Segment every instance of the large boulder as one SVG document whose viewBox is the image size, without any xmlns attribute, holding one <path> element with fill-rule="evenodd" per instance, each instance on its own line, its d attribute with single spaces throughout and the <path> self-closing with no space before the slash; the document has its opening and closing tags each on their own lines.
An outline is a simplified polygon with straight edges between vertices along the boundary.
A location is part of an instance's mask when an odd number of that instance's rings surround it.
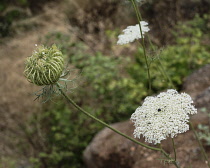
<svg viewBox="0 0 210 168">
<path fill-rule="evenodd" d="M 193 115 L 192 118 L 191 118 L 194 125 L 203 124 L 207 124 L 209 123 L 209 119 L 208 116 L 210 112 L 210 64 L 208 64 L 193 73 L 186 78 L 183 85 L 183 91 L 189 94 L 194 99 L 194 103 L 195 105 L 198 109 L 198 113 L 197 115 Z"/>
<path fill-rule="evenodd" d="M 199 97 L 209 86 L 210 88 L 210 64 L 207 64 L 207 65 L 201 68 L 193 73 L 185 79 L 183 86 L 183 91 L 184 91 L 189 94 L 194 98 Z"/>
<path fill-rule="evenodd" d="M 111 130 L 107 128 L 105 128 L 95 136 L 91 143 L 86 149 L 84 153 L 84 160 L 88 168 L 130 168 L 130 167 L 134 168 L 138 168 L 139 167 L 139 163 L 143 164 L 144 162 L 143 161 L 151 163 L 151 161 L 155 161 L 156 165 L 160 165 L 160 163 L 153 159 L 157 158 L 156 157 L 156 154 L 151 151 L 144 148 L 121 136 L 115 133 Z M 116 129 L 132 137 L 133 132 L 134 128 L 132 123 L 129 121 L 124 121 L 126 122 L 122 122 L 111 125 Z M 152 164 L 147 164 L 147 166 L 152 167 Z"/>
<path fill-rule="evenodd" d="M 162 168 L 164 163 L 163 156 L 158 152 L 146 149 L 119 135 L 107 128 L 105 128 L 97 134 L 89 145 L 84 152 L 84 161 L 88 168 Z M 191 120 L 196 127 L 199 124 L 208 124 L 208 117 L 207 112 L 210 111 L 210 65 L 207 65 L 186 78 L 183 91 L 187 92 L 193 97 L 195 105 L 198 109 L 198 114 L 193 116 Z M 205 168 L 206 166 L 205 162 L 202 159 L 202 155 L 200 149 L 192 131 L 189 131 L 183 134 L 179 134 L 175 139 L 177 151 L 178 160 L 181 166 L 185 167 L 190 165 L 190 163 L 194 167 Z M 133 133 L 134 127 L 132 121 L 126 121 L 118 123 L 111 125 L 116 129 L 120 131 L 129 136 L 133 137 Z M 171 140 L 169 137 L 167 140 L 163 141 L 163 148 L 169 153 L 173 155 L 173 150 Z M 139 140 L 145 143 L 143 138 Z M 173 165 L 169 165 L 170 168 L 174 167 Z"/>
<path fill-rule="evenodd" d="M 160 152 L 150 150 L 138 145 L 127 139 L 119 135 L 107 128 L 105 128 L 95 136 L 90 144 L 84 152 L 84 161 L 86 164 L 87 168 L 162 168 L 164 163 L 164 158 Z M 178 160 L 182 166 L 187 167 L 190 162 L 196 167 L 203 168 L 207 167 L 202 159 L 202 155 L 194 136 L 191 130 L 185 133 L 178 135 L 175 139 L 175 144 L 176 142 Z M 128 121 L 117 123 L 112 125 L 114 128 L 120 131 L 129 136 L 133 137 L 133 132 L 134 128 L 132 122 Z M 167 140 L 163 141 L 162 145 L 165 150 L 172 155 L 173 155 L 172 141 L 169 137 Z M 169 165 L 169 168 L 174 168 L 174 165 Z M 143 138 L 139 141 L 145 143 Z"/>
</svg>

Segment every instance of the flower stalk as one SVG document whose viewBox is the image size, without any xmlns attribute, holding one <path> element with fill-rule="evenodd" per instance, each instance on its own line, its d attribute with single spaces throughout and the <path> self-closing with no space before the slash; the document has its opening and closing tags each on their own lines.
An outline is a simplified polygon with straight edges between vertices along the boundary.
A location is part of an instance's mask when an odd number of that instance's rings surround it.
<svg viewBox="0 0 210 168">
<path fill-rule="evenodd" d="M 199 145 L 203 156 L 206 161 L 207 164 L 209 168 L 210 168 L 210 162 L 203 146 L 198 136 L 197 132 L 194 127 L 192 123 L 190 122 L 189 121 L 190 127 L 192 130 Z M 175 89 L 175 87 L 170 77 L 167 73 L 163 67 L 163 65 L 159 57 L 158 59 L 161 71 L 161 70 L 168 80 L 171 86 L 171 87 Z M 153 51 L 154 50 L 155 50 L 153 45 L 148 35 L 148 40 Z M 175 147 L 173 139 L 172 140 L 173 142 L 174 154 L 176 154 L 175 150 Z M 175 161 L 176 159 L 176 155 L 175 156 Z"/>
<path fill-rule="evenodd" d="M 179 166 L 176 161 L 177 160 L 175 160 L 169 156 L 169 154 L 167 153 L 161 148 L 152 147 L 142 143 L 127 135 L 126 135 L 123 133 L 117 130 L 101 120 L 92 115 L 83 109 L 79 106 L 70 98 L 66 95 L 64 91 L 60 88 L 58 82 L 56 85 L 61 93 L 68 102 L 69 103 L 71 104 L 77 109 L 81 112 L 83 113 L 94 120 L 98 122 L 104 126 L 110 129 L 116 133 L 126 138 L 139 145 L 148 149 L 151 149 L 152 150 L 161 152 L 165 157 L 169 160 L 178 168 L 179 168 Z"/>
<path fill-rule="evenodd" d="M 176 155 L 176 149 L 175 145 L 174 138 L 172 138 L 172 141 L 174 153 L 174 160 L 176 161 L 177 156 Z"/>
<path fill-rule="evenodd" d="M 145 61 L 146 65 L 148 80 L 149 94 L 151 93 L 152 89 L 151 80 L 150 69 L 148 59 L 146 52 L 146 50 L 145 41 L 143 37 L 143 33 L 141 25 L 142 18 L 140 13 L 137 7 L 137 5 L 135 1 L 136 0 L 131 0 L 132 4 L 136 14 L 139 25 L 141 37 L 143 38 L 141 38 L 142 40 L 142 44 L 144 56 Z"/>
</svg>

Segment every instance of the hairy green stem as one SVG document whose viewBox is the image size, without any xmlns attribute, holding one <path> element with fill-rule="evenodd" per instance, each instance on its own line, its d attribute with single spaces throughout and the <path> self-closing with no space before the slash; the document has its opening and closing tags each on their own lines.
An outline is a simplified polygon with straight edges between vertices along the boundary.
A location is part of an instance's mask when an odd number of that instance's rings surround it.
<svg viewBox="0 0 210 168">
<path fill-rule="evenodd" d="M 197 141 L 198 141 L 201 151 L 206 161 L 209 168 L 210 168 L 210 163 L 208 159 L 208 157 L 202 144 L 195 129 L 192 123 L 190 122 L 189 122 L 191 129 L 192 129 Z"/>
<path fill-rule="evenodd" d="M 176 155 L 176 150 L 175 145 L 174 138 L 172 138 L 172 141 L 174 153 L 174 160 L 176 161 L 177 156 Z"/>
<path fill-rule="evenodd" d="M 84 114 L 100 123 L 106 127 L 110 128 L 110 129 L 124 137 L 144 147 L 149 149 L 157 151 L 161 151 L 161 149 L 149 146 L 142 143 L 126 135 L 112 127 L 99 119 L 89 113 L 76 104 L 73 100 L 68 97 L 59 86 L 57 83 L 57 86 L 61 93 L 66 99 L 69 103 L 70 103 L 80 111 L 84 113 Z"/>
<path fill-rule="evenodd" d="M 179 168 L 179 167 L 174 159 L 171 158 L 168 153 L 167 153 L 161 148 L 152 147 L 142 143 L 136 140 L 135 139 L 128 136 L 112 127 L 106 123 L 97 118 L 86 111 L 76 104 L 72 99 L 67 96 L 59 86 L 58 82 L 57 84 L 56 84 L 61 93 L 66 99 L 70 104 L 71 104 L 77 109 L 89 117 L 98 122 L 104 126 L 110 129 L 116 133 L 132 141 L 133 142 L 146 148 L 149 149 L 156 151 L 160 151 L 167 159 L 172 160 L 172 163 L 178 168 Z"/>
<path fill-rule="evenodd" d="M 161 74 L 162 72 L 165 77 L 165 79 L 166 77 L 169 82 L 171 87 L 175 89 L 175 87 L 171 79 L 165 70 L 161 60 L 162 59 L 158 58 L 159 66 L 160 64 L 160 68 Z M 149 42 L 150 46 L 152 49 L 152 51 L 155 51 L 155 48 L 150 39 L 148 35 L 147 38 Z"/>
<path fill-rule="evenodd" d="M 167 158 L 169 159 L 169 163 L 173 163 L 176 167 L 176 168 L 180 168 L 180 167 L 177 162 L 176 159 L 173 159 L 169 157 L 169 154 Z M 158 144 L 159 148 L 161 148 L 163 151 L 162 145 L 160 144 Z M 166 156 L 166 155 L 165 154 L 165 156 Z"/>
<path fill-rule="evenodd" d="M 159 61 L 160 68 L 164 75 L 166 77 L 169 82 L 171 87 L 175 89 L 175 85 L 174 87 L 173 83 L 171 79 L 166 72 L 164 68 L 161 60 L 160 59 L 159 57 L 158 59 L 158 63 Z"/>
<path fill-rule="evenodd" d="M 191 128 L 196 138 L 197 142 L 198 142 L 202 152 L 202 154 L 206 161 L 209 168 L 210 168 L 210 163 L 208 159 L 208 157 L 202 144 L 198 136 L 197 132 L 194 128 L 194 127 L 190 121 L 189 123 Z M 175 88 L 171 79 L 167 73 L 164 69 L 162 63 L 160 59 L 158 59 L 160 64 L 159 64 L 162 70 L 170 83 L 173 88 Z M 150 44 L 150 46 L 151 46 L 153 50 L 155 50 L 153 45 L 149 37 L 148 36 L 148 40 Z"/>
<path fill-rule="evenodd" d="M 149 86 L 149 94 L 150 94 L 152 90 L 151 79 L 150 70 L 147 56 L 146 51 L 145 42 L 143 36 L 141 24 L 140 22 L 142 19 L 141 15 L 137 7 L 135 0 L 131 0 L 132 4 L 136 14 L 140 30 L 141 37 L 142 41 L 142 45 L 143 49 L 144 57 L 147 69 L 147 73 Z"/>
</svg>

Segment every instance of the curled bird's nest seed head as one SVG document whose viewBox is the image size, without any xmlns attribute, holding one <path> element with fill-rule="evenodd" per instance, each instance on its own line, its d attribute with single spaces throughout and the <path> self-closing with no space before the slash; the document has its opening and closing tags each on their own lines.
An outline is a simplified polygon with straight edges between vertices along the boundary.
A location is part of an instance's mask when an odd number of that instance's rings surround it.
<svg viewBox="0 0 210 168">
<path fill-rule="evenodd" d="M 64 60 L 63 56 L 61 52 L 56 46 L 57 45 L 52 45 L 52 47 L 48 47 L 40 46 L 32 53 L 32 56 L 28 57 L 25 63 L 25 69 L 24 74 L 28 81 L 35 84 L 39 86 L 46 85 L 50 85 L 56 83 L 59 79 L 63 71 L 64 67 Z"/>
</svg>

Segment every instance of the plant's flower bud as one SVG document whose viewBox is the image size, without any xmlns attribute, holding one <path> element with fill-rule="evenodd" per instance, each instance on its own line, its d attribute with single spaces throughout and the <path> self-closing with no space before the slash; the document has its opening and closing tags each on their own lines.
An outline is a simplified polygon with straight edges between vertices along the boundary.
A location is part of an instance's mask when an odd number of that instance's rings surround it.
<svg viewBox="0 0 210 168">
<path fill-rule="evenodd" d="M 24 74 L 25 76 L 28 80 L 30 82 L 40 86 L 45 85 L 50 85 L 56 83 L 59 79 L 63 71 L 64 67 L 64 61 L 63 56 L 61 52 L 56 46 L 57 45 L 52 45 L 52 47 L 48 47 L 42 46 L 38 47 L 33 53 L 32 56 L 28 57 L 25 63 L 25 69 Z"/>
<path fill-rule="evenodd" d="M 142 38 L 141 36 L 139 24 L 138 24 L 134 26 L 129 26 L 125 29 L 123 31 L 124 34 L 119 35 L 118 38 L 117 44 L 120 45 L 126 44 L 132 42 L 136 39 L 138 39 Z M 143 35 L 150 30 L 148 27 L 148 23 L 144 21 L 141 21 L 140 23 L 142 31 L 142 35 Z"/>
<path fill-rule="evenodd" d="M 134 133 L 134 137 L 140 138 L 140 134 L 144 136 L 147 142 L 156 144 L 167 138 L 169 136 L 172 138 L 176 136 L 177 134 L 186 132 L 189 128 L 188 121 L 189 123 L 189 118 L 188 114 L 197 114 L 197 109 L 192 105 L 193 101 L 191 97 L 188 94 L 184 93 L 179 94 L 176 90 L 171 89 L 166 92 L 161 93 L 155 97 L 147 97 L 142 105 L 136 109 L 136 111 L 132 114 L 131 119 L 134 123 L 135 128 Z"/>
</svg>

